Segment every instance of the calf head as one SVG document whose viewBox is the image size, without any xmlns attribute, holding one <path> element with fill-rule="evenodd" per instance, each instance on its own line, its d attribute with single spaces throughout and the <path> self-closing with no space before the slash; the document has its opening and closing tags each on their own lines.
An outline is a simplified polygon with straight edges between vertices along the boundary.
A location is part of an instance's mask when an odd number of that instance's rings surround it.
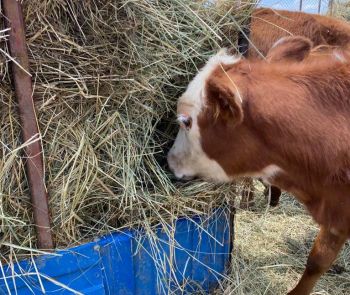
<svg viewBox="0 0 350 295">
<path fill-rule="evenodd" d="M 168 154 L 168 165 L 177 178 L 188 179 L 196 176 L 207 179 L 226 182 L 237 176 L 259 176 L 259 173 L 271 164 L 262 152 L 259 142 L 251 131 L 249 119 L 244 118 L 249 111 L 248 99 L 250 62 L 246 60 L 242 60 L 238 57 L 228 55 L 225 50 L 214 55 L 190 83 L 187 89 L 178 101 L 177 116 L 180 128 L 173 146 Z M 299 62 L 307 56 L 311 48 L 310 41 L 302 37 L 285 38 L 276 44 L 268 55 L 268 61 L 256 61 L 261 63 L 287 61 Z M 261 159 L 252 162 L 252 157 Z"/>
<path fill-rule="evenodd" d="M 201 133 L 198 121 L 200 116 L 206 108 L 205 89 L 205 85 L 207 80 L 215 69 L 220 65 L 231 65 L 238 62 L 239 58 L 227 54 L 226 50 L 221 50 L 218 54 L 210 58 L 206 65 L 204 66 L 190 83 L 183 95 L 179 98 L 177 110 L 177 118 L 180 128 L 174 143 L 168 154 L 168 163 L 170 168 L 178 179 L 188 179 L 197 176 L 209 179 L 229 181 L 229 179 L 225 172 L 215 160 L 209 158 L 203 150 L 201 139 Z"/>
</svg>

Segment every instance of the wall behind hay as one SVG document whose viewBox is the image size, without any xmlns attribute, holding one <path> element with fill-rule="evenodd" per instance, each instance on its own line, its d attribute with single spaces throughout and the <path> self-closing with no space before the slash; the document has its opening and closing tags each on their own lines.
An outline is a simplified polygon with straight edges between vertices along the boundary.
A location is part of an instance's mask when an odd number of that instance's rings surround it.
<svg viewBox="0 0 350 295">
<path fill-rule="evenodd" d="M 31 0 L 24 3 L 24 13 L 34 90 L 34 95 L 43 143 L 47 185 L 50 196 L 50 206 L 53 230 L 57 245 L 62 247 L 79 243 L 96 235 L 119 228 L 139 224 L 147 226 L 171 220 L 174 216 L 199 213 L 231 196 L 234 191 L 228 186 L 213 185 L 200 182 L 184 185 L 174 183 L 167 171 L 163 169 L 165 152 L 177 129 L 173 122 L 176 99 L 208 56 L 222 46 L 235 47 L 238 26 L 248 17 L 251 7 L 239 1 L 220 1 L 220 5 L 209 4 L 203 5 L 202 1 L 177 0 L 143 1 L 107 0 L 65 1 L 57 0 L 51 1 Z M 1 107 L 0 206 L 1 229 L 4 241 L 8 243 L 3 250 L 6 255 L 18 245 L 29 247 L 35 246 L 27 184 L 24 172 L 24 162 L 21 158 L 20 131 L 8 65 L 8 58 L 2 53 L 0 63 L 2 83 L 0 87 Z M 1 49 L 6 51 L 5 36 L 1 36 Z"/>
</svg>

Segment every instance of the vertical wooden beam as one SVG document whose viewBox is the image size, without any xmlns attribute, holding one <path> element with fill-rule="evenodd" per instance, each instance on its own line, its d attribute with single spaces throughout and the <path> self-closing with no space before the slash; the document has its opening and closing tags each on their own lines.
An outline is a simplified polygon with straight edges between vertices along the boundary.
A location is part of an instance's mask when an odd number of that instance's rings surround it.
<svg viewBox="0 0 350 295">
<path fill-rule="evenodd" d="M 42 153 L 42 149 L 38 124 L 32 94 L 32 84 L 31 77 L 29 73 L 29 63 L 25 37 L 25 32 L 22 11 L 20 2 L 16 0 L 2 0 L 4 12 L 10 30 L 9 37 L 9 45 L 11 56 L 17 63 L 12 62 L 12 68 L 15 91 L 17 97 L 22 133 L 22 140 L 26 143 L 24 159 L 26 160 L 27 179 L 28 178 L 34 217 L 37 234 L 37 242 L 38 248 L 45 249 L 53 249 L 53 244 L 50 226 L 48 204 L 48 196 L 45 184 Z"/>
</svg>

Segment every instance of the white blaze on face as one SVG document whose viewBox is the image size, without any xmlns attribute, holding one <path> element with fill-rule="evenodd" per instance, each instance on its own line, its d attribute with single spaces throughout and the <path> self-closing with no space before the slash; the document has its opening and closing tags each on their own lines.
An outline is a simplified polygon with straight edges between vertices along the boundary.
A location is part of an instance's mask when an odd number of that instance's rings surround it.
<svg viewBox="0 0 350 295">
<path fill-rule="evenodd" d="M 204 105 L 204 91 L 206 80 L 215 69 L 220 65 L 230 65 L 238 62 L 240 58 L 226 54 L 226 50 L 222 50 L 217 54 L 210 58 L 206 65 L 200 71 L 190 83 L 186 91 L 179 99 L 177 112 L 181 127 L 178 133 L 173 146 L 168 154 L 168 163 L 170 168 L 174 173 L 177 178 L 190 178 L 196 176 L 212 180 L 221 181 L 230 181 L 230 178 L 216 161 L 209 159 L 202 149 L 199 129 L 197 119 Z M 189 119 L 191 120 L 191 125 L 188 129 L 184 123 Z"/>
</svg>

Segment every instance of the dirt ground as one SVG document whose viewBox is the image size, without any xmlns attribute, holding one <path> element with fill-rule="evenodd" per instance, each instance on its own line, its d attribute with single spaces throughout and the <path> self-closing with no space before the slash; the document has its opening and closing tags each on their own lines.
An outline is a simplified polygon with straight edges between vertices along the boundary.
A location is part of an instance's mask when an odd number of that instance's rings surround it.
<svg viewBox="0 0 350 295">
<path fill-rule="evenodd" d="M 216 294 L 268 294 L 275 295 L 284 294 L 295 285 L 301 275 L 314 239 L 318 231 L 318 226 L 312 220 L 301 204 L 294 198 L 286 194 L 282 195 L 280 204 L 275 208 L 267 208 L 266 201 L 262 194 L 257 198 L 255 207 L 250 211 L 242 210 L 237 211 L 235 223 L 235 241 L 233 263 L 230 277 Z M 350 245 L 348 241 L 331 270 L 324 275 L 314 290 L 314 294 L 330 295 L 350 294 Z"/>
</svg>

